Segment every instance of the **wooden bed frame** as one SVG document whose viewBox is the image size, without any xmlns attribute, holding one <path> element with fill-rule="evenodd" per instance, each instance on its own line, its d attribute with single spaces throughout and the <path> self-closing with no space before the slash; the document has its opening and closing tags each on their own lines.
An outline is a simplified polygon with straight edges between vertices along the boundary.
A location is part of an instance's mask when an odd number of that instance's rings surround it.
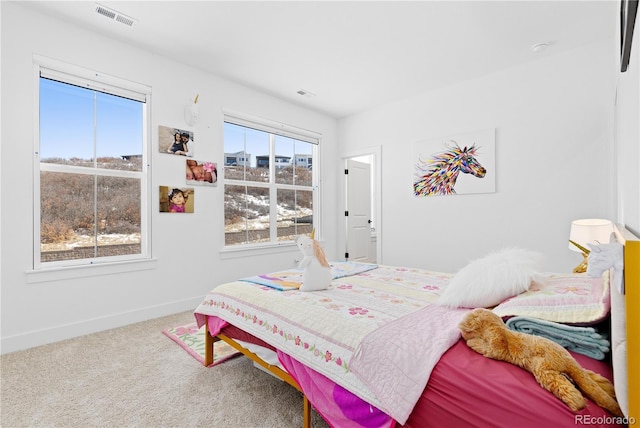
<svg viewBox="0 0 640 428">
<path fill-rule="evenodd" d="M 624 245 L 624 270 L 627 342 L 628 403 L 628 414 L 629 426 L 637 426 L 640 419 L 640 365 L 631 363 L 640 357 L 640 239 L 622 226 L 618 225 L 615 231 L 618 242 Z M 303 428 L 311 428 L 311 408 L 307 397 L 293 377 L 279 367 L 268 364 L 255 354 L 240 345 L 232 339 L 222 334 L 212 337 L 209 332 L 208 323 L 205 323 L 205 367 L 213 363 L 213 343 L 221 339 L 278 378 L 288 383 L 303 394 Z"/>
</svg>

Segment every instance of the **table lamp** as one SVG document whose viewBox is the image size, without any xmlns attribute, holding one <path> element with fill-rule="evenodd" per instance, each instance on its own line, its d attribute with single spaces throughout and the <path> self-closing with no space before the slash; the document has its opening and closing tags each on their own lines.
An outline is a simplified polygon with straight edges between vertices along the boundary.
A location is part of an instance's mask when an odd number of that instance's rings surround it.
<svg viewBox="0 0 640 428">
<path fill-rule="evenodd" d="M 580 219 L 572 222 L 570 231 L 569 244 L 569 249 L 583 254 L 583 261 L 573 269 L 573 273 L 581 273 L 586 272 L 588 257 L 590 251 L 586 244 L 605 244 L 609 243 L 611 234 L 613 231 L 613 225 L 611 221 L 603 219 Z"/>
</svg>

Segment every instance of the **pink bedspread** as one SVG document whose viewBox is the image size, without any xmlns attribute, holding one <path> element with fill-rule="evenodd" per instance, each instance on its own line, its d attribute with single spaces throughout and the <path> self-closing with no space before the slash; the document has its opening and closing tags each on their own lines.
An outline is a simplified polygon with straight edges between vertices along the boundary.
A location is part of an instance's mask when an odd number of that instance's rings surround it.
<svg viewBox="0 0 640 428">
<path fill-rule="evenodd" d="M 383 326 L 367 335 L 362 341 L 354 353 L 349 363 L 349 367 L 373 391 L 392 417 L 402 424 L 406 421 L 428 382 L 432 370 L 442 355 L 461 337 L 457 325 L 468 310 L 464 309 L 453 310 L 433 304 Z M 403 358 L 409 355 L 413 358 Z"/>
<path fill-rule="evenodd" d="M 575 428 L 584 426 L 613 428 L 622 426 L 616 424 L 616 419 L 590 400 L 587 400 L 587 408 L 575 413 L 552 394 L 541 387 L 530 373 L 512 364 L 487 358 L 476 353 L 467 346 L 464 340 L 460 340 L 445 353 L 432 372 L 428 385 L 403 428 L 480 427 L 505 428 L 538 428 L 542 427 L 565 428 Z M 577 353 L 572 353 L 573 357 L 584 367 L 612 379 L 612 368 L 606 362 L 598 361 Z"/>
</svg>

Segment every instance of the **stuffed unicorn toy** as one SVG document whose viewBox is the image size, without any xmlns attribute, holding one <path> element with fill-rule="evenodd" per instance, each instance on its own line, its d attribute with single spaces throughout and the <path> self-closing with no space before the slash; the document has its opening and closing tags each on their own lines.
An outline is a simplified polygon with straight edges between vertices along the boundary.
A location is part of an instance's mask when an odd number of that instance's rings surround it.
<svg viewBox="0 0 640 428">
<path fill-rule="evenodd" d="M 304 256 L 299 264 L 299 268 L 303 270 L 303 279 L 302 284 L 299 289 L 301 291 L 317 291 L 327 289 L 332 279 L 332 272 L 323 250 L 319 243 L 314 239 L 305 235 L 301 235 L 296 238 L 296 243 Z"/>
<path fill-rule="evenodd" d="M 600 277 L 608 269 L 613 269 L 612 282 L 619 292 L 624 294 L 623 271 L 623 260 L 624 256 L 622 243 L 614 242 L 613 243 L 596 245 L 592 244 L 586 244 L 591 248 L 591 252 L 587 250 L 588 260 L 587 274 L 591 277 Z"/>
</svg>

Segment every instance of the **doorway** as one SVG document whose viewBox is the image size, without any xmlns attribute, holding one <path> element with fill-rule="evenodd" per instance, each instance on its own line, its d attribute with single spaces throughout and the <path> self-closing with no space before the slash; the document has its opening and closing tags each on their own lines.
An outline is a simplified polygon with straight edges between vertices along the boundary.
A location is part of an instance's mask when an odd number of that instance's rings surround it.
<svg viewBox="0 0 640 428">
<path fill-rule="evenodd" d="M 344 255 L 346 260 L 367 262 L 380 264 L 382 259 L 381 246 L 382 242 L 381 225 L 381 200 L 380 193 L 381 185 L 380 156 L 380 147 L 350 153 L 343 156 L 345 173 L 343 189 L 345 193 L 344 202 L 345 212 L 344 229 L 345 233 L 344 242 L 345 251 Z"/>
</svg>

